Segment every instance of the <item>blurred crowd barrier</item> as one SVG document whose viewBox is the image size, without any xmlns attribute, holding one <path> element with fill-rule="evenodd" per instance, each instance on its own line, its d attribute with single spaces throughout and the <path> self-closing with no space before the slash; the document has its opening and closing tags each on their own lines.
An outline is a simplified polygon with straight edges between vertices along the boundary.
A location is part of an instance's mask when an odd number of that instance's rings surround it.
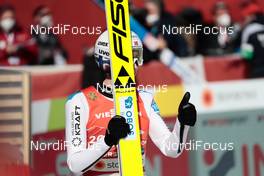
<svg viewBox="0 0 264 176">
<path fill-rule="evenodd" d="M 27 167 L 30 163 L 30 146 L 29 142 L 31 137 L 30 132 L 30 77 L 29 73 L 20 71 L 16 71 L 5 69 L 1 69 L 0 72 L 0 156 L 1 154 L 0 163 L 0 173 L 4 173 L 10 176 L 17 175 L 21 172 L 21 175 L 29 173 L 29 168 Z"/>
<path fill-rule="evenodd" d="M 234 57 L 202 59 L 202 62 L 190 62 L 190 60 L 183 60 L 188 64 L 193 64 L 192 68 L 207 81 L 201 84 L 187 85 L 183 84 L 180 79 L 165 66 L 159 62 L 152 62 L 142 67 L 138 73 L 138 84 L 147 85 L 152 85 L 155 92 L 155 99 L 160 108 L 160 112 L 169 128 L 173 128 L 174 123 L 176 119 L 178 104 L 185 91 L 190 91 L 192 95 L 191 100 L 197 107 L 198 115 L 198 121 L 196 126 L 191 132 L 190 145 L 195 145 L 195 141 L 201 141 L 197 149 L 187 149 L 178 159 L 167 158 L 161 154 L 151 141 L 148 142 L 146 168 L 148 175 L 155 176 L 218 176 L 223 175 L 230 176 L 239 175 L 248 176 L 253 175 L 260 176 L 264 174 L 264 145 L 262 131 L 264 124 L 264 106 L 263 102 L 264 96 L 262 89 L 264 86 L 264 79 L 246 80 L 247 65 L 244 62 L 235 56 Z M 31 133 L 34 144 L 38 142 L 45 143 L 57 143 L 58 150 L 52 150 L 48 149 L 44 150 L 31 149 L 31 163 L 33 175 L 67 175 L 70 173 L 66 163 L 66 153 L 63 146 L 64 140 L 65 115 L 64 106 L 68 95 L 80 89 L 83 69 L 81 65 L 67 65 L 69 66 L 46 67 L 28 67 L 10 68 L 15 70 L 19 69 L 29 72 L 31 76 Z M 231 146 L 233 150 L 222 150 L 226 144 Z M 218 150 L 211 146 L 207 146 L 213 143 L 218 143 Z M 161 85 L 165 86 L 165 91 L 159 91 Z M 48 160 L 49 164 L 45 164 Z"/>
</svg>

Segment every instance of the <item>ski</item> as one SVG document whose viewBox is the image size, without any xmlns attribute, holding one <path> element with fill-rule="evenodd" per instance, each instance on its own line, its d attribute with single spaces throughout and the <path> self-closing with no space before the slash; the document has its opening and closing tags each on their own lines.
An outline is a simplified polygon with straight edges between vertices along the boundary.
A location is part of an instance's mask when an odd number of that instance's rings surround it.
<svg viewBox="0 0 264 176">
<path fill-rule="evenodd" d="M 130 125 L 131 132 L 125 139 L 121 139 L 118 146 L 119 170 L 121 175 L 128 176 L 143 176 L 143 167 L 141 149 L 140 134 L 138 114 L 137 97 L 135 78 L 134 67 L 134 63 L 132 53 L 132 46 L 129 16 L 129 9 L 128 0 L 105 0 L 105 7 L 110 47 L 111 65 L 112 87 L 114 98 L 115 111 L 116 115 L 120 115 L 126 118 L 127 123 Z"/>
</svg>

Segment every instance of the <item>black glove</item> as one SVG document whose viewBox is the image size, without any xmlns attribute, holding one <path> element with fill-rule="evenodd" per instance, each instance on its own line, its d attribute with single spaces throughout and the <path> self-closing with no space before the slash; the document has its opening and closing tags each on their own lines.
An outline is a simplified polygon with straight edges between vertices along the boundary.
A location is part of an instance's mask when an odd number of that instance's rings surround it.
<svg viewBox="0 0 264 176">
<path fill-rule="evenodd" d="M 113 118 L 109 121 L 107 129 L 105 134 L 105 138 L 104 139 L 106 144 L 111 147 L 111 146 L 116 145 L 117 145 L 120 139 L 123 138 L 127 137 L 127 136 L 130 132 L 129 124 L 127 122 L 126 124 L 126 119 L 124 117 L 116 115 L 117 116 L 111 117 Z"/>
<path fill-rule="evenodd" d="M 190 93 L 188 92 L 186 92 L 182 99 L 178 109 L 178 118 L 180 123 L 184 125 L 193 126 L 194 126 L 196 121 L 197 115 L 197 113 L 194 105 L 190 103 L 189 104 L 190 97 Z"/>
</svg>

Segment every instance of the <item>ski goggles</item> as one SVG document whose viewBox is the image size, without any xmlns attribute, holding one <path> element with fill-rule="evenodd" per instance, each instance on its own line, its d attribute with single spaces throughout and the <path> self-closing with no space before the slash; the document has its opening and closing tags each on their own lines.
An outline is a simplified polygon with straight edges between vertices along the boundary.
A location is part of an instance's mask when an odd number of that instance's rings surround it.
<svg viewBox="0 0 264 176">
<path fill-rule="evenodd" d="M 141 48 L 133 48 L 132 52 L 134 61 L 134 65 L 135 64 L 138 66 L 142 66 L 143 64 L 143 49 Z"/>
</svg>

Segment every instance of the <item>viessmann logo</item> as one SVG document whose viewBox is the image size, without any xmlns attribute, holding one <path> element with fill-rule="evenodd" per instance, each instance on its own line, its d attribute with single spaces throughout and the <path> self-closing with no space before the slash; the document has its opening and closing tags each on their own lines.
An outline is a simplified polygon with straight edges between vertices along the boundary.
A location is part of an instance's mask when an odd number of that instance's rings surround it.
<svg viewBox="0 0 264 176">
<path fill-rule="evenodd" d="M 113 117 L 115 114 L 115 112 L 113 108 L 111 109 L 109 110 L 111 111 L 102 112 L 95 114 L 96 119 L 109 118 Z"/>
<path fill-rule="evenodd" d="M 116 1 L 111 0 L 110 4 L 111 12 L 112 29 L 113 33 L 112 32 L 113 43 L 113 47 L 115 55 L 120 59 L 126 62 L 127 63 L 129 63 L 129 59 L 124 53 L 124 47 L 125 49 L 124 42 L 128 36 L 127 32 L 125 14 L 125 10 L 123 4 L 122 5 L 123 0 L 114 0 Z M 119 88 L 124 87 L 135 87 L 135 83 L 124 66 L 123 64 L 116 79 L 115 80 L 114 85 Z"/>
</svg>

